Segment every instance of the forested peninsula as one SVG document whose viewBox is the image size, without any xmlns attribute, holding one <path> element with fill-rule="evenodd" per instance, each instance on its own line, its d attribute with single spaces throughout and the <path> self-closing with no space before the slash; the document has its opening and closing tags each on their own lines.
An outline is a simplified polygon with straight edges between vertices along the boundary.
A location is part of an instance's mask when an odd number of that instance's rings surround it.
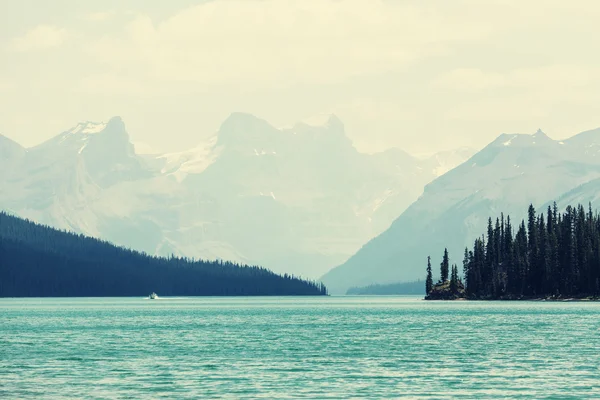
<svg viewBox="0 0 600 400">
<path fill-rule="evenodd" d="M 115 246 L 107 242 L 77 234 L 61 231 L 0 212 L 0 297 L 73 297 L 146 296 L 153 291 L 162 296 L 237 296 L 298 295 L 327 295 L 327 288 L 322 284 L 287 275 L 281 276 L 261 267 L 241 265 L 230 262 L 194 260 L 176 257 L 162 258 Z"/>
<path fill-rule="evenodd" d="M 495 222 L 489 217 L 487 233 L 476 239 L 472 248 L 465 248 L 462 269 L 462 277 L 459 276 L 457 264 L 450 267 L 448 252 L 446 248 L 440 267 L 440 280 L 434 285 L 430 257 L 428 259 L 425 300 L 438 300 L 468 299 L 477 300 L 523 300 L 534 299 L 555 300 L 578 299 L 598 300 L 600 296 L 600 214 L 593 212 L 591 203 L 586 211 L 583 205 L 569 206 L 560 214 L 555 203 L 544 213 L 537 214 L 533 205 L 529 205 L 527 221 L 523 220 L 514 229 L 510 217 L 502 214 Z"/>
</svg>

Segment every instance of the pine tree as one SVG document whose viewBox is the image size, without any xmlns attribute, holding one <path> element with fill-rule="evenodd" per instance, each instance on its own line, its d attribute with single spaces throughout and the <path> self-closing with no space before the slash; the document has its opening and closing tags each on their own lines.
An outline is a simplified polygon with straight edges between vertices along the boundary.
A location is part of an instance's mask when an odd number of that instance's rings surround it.
<svg viewBox="0 0 600 400">
<path fill-rule="evenodd" d="M 536 277 L 535 294 L 548 293 L 548 289 L 551 284 L 549 278 L 549 267 L 551 260 L 551 250 L 543 214 L 541 214 L 539 220 L 539 246 L 538 269 L 538 274 Z"/>
<path fill-rule="evenodd" d="M 457 294 L 458 292 L 458 270 L 456 265 L 453 265 L 451 270 L 450 289 L 453 294 Z"/>
<path fill-rule="evenodd" d="M 487 235 L 487 244 L 485 256 L 485 261 L 484 268 L 482 272 L 482 278 L 484 285 L 490 287 L 485 287 L 486 293 L 494 289 L 492 288 L 494 277 L 494 265 L 496 257 L 495 254 L 496 249 L 495 242 L 495 236 L 491 216 L 488 220 Z"/>
<path fill-rule="evenodd" d="M 470 272 L 470 264 L 469 251 L 467 247 L 465 247 L 464 255 L 463 260 L 463 277 L 466 288 L 467 287 L 469 286 Z"/>
<path fill-rule="evenodd" d="M 583 205 L 567 206 L 563 213 L 559 213 L 556 203 L 547 209 L 547 214 L 536 214 L 533 205 L 529 205 L 527 221 L 522 220 L 514 236 L 510 216 L 497 218 L 495 226 L 492 225 L 492 218 L 488 219 L 487 235 L 483 235 L 475 240 L 472 250 L 464 249 L 463 268 L 466 295 L 471 298 L 503 298 L 507 296 L 518 298 L 524 295 L 539 296 L 571 296 L 600 295 L 600 214 L 594 214 L 590 203 L 587 210 Z M 458 276 L 458 268 L 455 264 L 451 266 L 450 288 L 453 293 L 457 293 L 460 283 Z M 447 281 L 447 250 L 444 251 L 445 258 L 441 265 L 444 281 Z"/>
<path fill-rule="evenodd" d="M 442 263 L 440 264 L 441 276 L 441 281 L 442 283 L 447 281 L 448 280 L 449 272 L 449 258 L 447 248 L 445 248 Z"/>
<path fill-rule="evenodd" d="M 431 258 L 432 257 L 428 256 L 427 261 L 427 268 L 426 287 L 426 294 L 430 293 L 433 287 L 433 282 L 431 264 Z"/>
<path fill-rule="evenodd" d="M 531 203 L 528 210 L 528 246 L 527 250 L 528 258 L 528 269 L 526 273 L 527 277 L 527 284 L 525 288 L 526 294 L 534 294 L 535 290 L 535 283 L 539 274 L 539 269 L 538 254 L 539 250 L 537 220 L 534 206 Z"/>
</svg>

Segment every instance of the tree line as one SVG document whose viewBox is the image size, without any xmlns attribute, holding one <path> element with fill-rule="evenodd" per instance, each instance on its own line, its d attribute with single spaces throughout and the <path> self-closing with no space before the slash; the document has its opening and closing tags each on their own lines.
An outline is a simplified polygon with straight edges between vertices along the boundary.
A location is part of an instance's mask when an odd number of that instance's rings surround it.
<svg viewBox="0 0 600 400">
<path fill-rule="evenodd" d="M 555 202 L 546 212 L 537 214 L 533 204 L 528 207 L 527 217 L 514 228 L 510 217 L 502 214 L 494 221 L 488 218 L 487 233 L 476 239 L 472 248 L 464 251 L 462 280 L 458 276 L 458 268 L 453 265 L 450 286 L 456 288 L 464 283 L 465 296 L 469 298 L 487 299 L 541 297 L 581 297 L 592 296 L 597 297 L 600 292 L 600 214 L 593 212 L 590 203 L 587 210 L 580 204 L 575 207 L 569 206 L 561 214 Z M 448 281 L 448 255 L 445 249 L 444 259 L 440 267 L 441 283 Z M 427 270 L 426 289 L 427 294 L 435 290 L 429 261 Z"/>
<path fill-rule="evenodd" d="M 0 212 L 0 297 L 145 296 L 154 291 L 163 296 L 181 295 L 192 296 L 246 296 L 269 295 L 327 295 L 327 288 L 321 283 L 302 279 L 289 274 L 279 275 L 261 267 L 242 265 L 231 262 L 198 260 L 179 257 L 157 257 L 113 245 L 105 241 L 55 229 Z"/>
<path fill-rule="evenodd" d="M 347 290 L 346 295 L 422 295 L 424 292 L 422 279 L 417 281 L 393 283 L 389 284 L 376 284 L 360 287 L 352 287 Z"/>
</svg>

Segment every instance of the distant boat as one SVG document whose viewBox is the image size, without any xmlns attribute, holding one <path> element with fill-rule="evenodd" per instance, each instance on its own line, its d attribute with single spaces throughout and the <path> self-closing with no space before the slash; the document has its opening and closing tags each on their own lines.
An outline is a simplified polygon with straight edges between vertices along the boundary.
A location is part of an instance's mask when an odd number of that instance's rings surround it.
<svg viewBox="0 0 600 400">
<path fill-rule="evenodd" d="M 149 295 L 149 299 L 158 299 L 158 295 L 154 292 L 153 292 Z"/>
</svg>

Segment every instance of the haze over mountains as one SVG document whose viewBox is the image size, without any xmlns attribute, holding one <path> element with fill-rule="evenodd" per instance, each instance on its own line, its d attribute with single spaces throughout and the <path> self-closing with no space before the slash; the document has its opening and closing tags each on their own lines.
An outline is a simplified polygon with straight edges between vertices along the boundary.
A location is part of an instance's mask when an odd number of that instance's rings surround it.
<svg viewBox="0 0 600 400">
<path fill-rule="evenodd" d="M 359 153 L 346 136 L 342 122 L 333 114 L 279 129 L 249 114 L 234 113 L 225 121 L 213 139 L 178 154 L 137 155 L 121 118 L 115 117 L 104 123 L 84 122 L 37 146 L 27 149 L 0 135 L 0 208 L 44 224 L 100 238 L 152 254 L 224 259 L 262 265 L 277 271 L 317 277 L 345 261 L 370 239 L 382 232 L 421 194 L 425 184 L 469 157 L 473 152 L 466 148 L 436 154 L 424 159 L 416 158 L 396 148 L 373 155 Z"/>
<path fill-rule="evenodd" d="M 440 262 L 444 247 L 448 247 L 452 262 L 462 265 L 462 259 L 465 246 L 471 246 L 474 239 L 484 231 L 490 216 L 495 219 L 501 212 L 519 217 L 519 221 L 513 221 L 513 227 L 517 225 L 530 202 L 542 212 L 555 199 L 560 206 L 598 200 L 600 184 L 600 129 L 579 133 L 566 141 L 554 141 L 539 129 L 534 135 L 512 134 L 503 134 L 467 161 L 427 185 L 422 196 L 397 218 L 388 230 L 369 242 L 349 260 L 325 275 L 322 279 L 333 293 L 343 293 L 350 287 L 389 282 L 408 281 L 424 277 L 427 256 L 431 254 L 434 267 Z"/>
</svg>

